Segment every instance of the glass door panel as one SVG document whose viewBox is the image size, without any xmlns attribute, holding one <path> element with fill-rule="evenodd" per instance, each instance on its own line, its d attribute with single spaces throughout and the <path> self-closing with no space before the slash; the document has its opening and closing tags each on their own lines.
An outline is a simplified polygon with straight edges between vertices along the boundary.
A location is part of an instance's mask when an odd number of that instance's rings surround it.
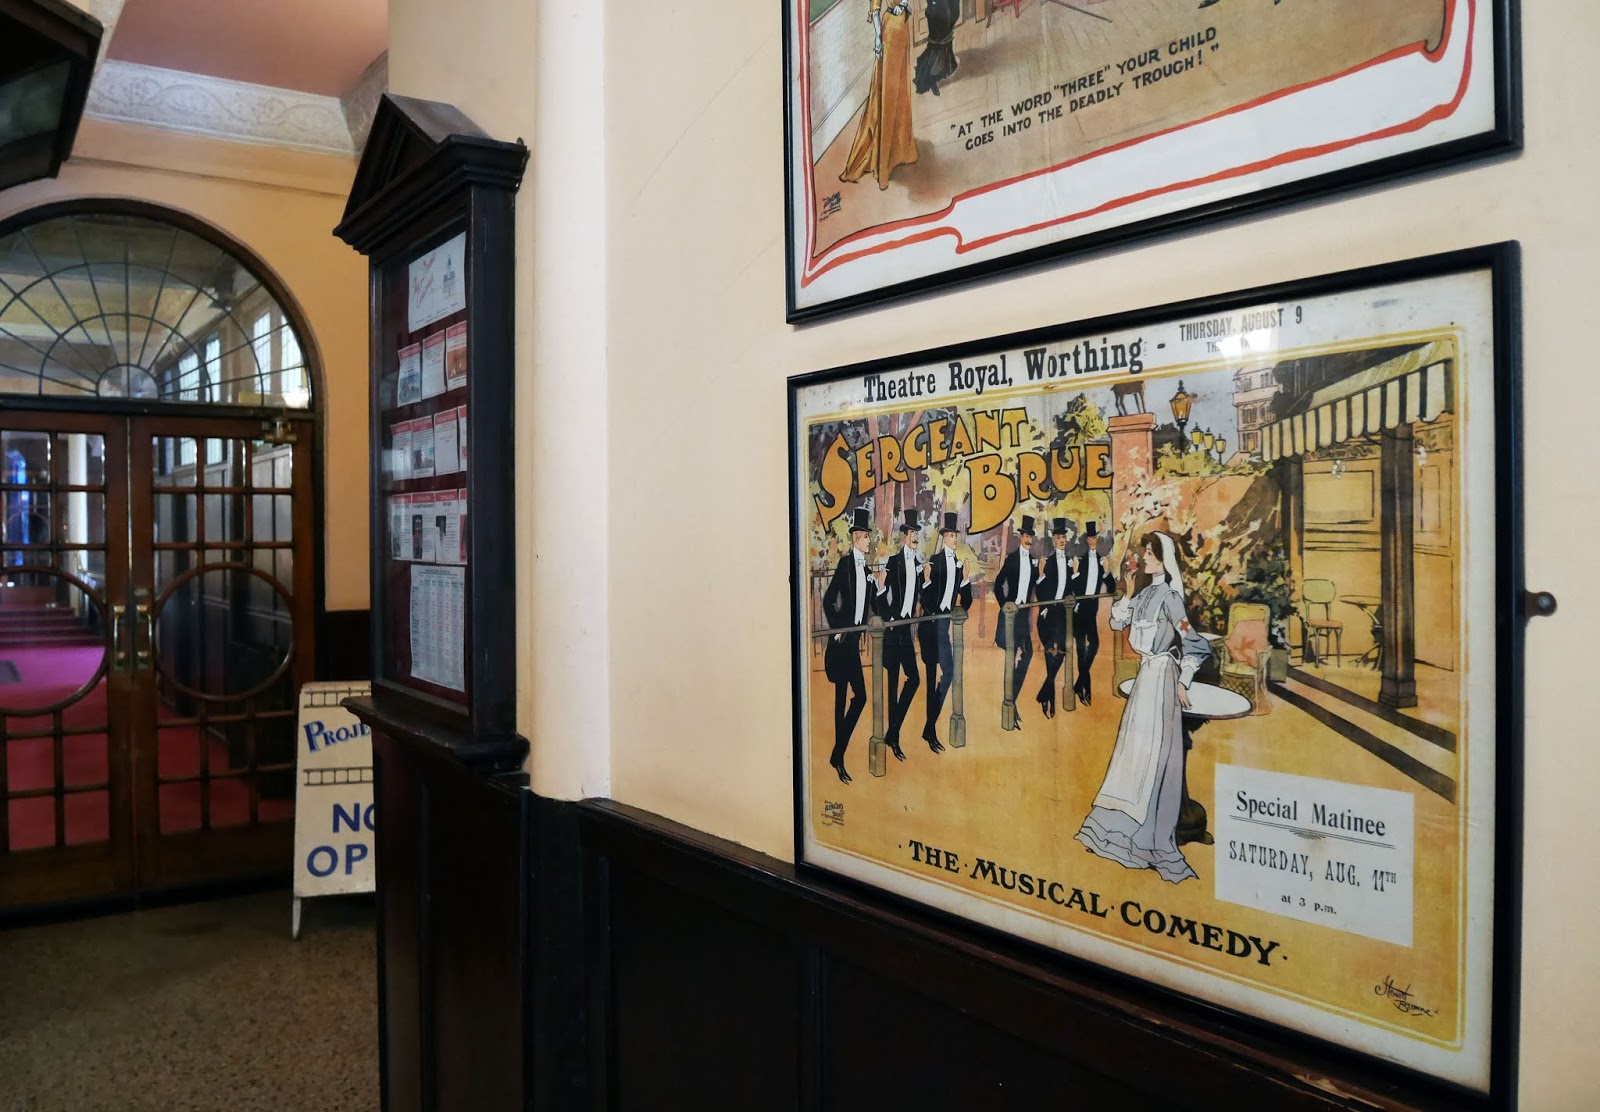
<svg viewBox="0 0 1600 1112">
<path fill-rule="evenodd" d="M 306 444 L 263 442 L 255 420 L 0 413 L 0 909 L 245 876 L 288 867 L 292 836 L 297 687 L 314 676 L 309 456 Z"/>
<path fill-rule="evenodd" d="M 126 676 L 119 674 L 115 628 L 126 588 L 126 490 L 107 485 L 107 461 L 125 449 L 123 419 L 41 414 L 7 414 L 0 418 L 0 906 L 101 894 L 132 883 L 132 841 L 115 833 L 129 826 L 131 791 L 126 722 L 115 710 L 127 689 Z"/>
<path fill-rule="evenodd" d="M 187 849 L 207 837 L 231 844 L 234 864 L 257 859 L 286 863 L 293 810 L 296 688 L 311 675 L 311 590 L 308 562 L 295 549 L 307 540 L 296 526 L 296 507 L 310 497 L 304 445 L 261 442 L 257 423 L 220 420 L 182 421 L 183 436 L 167 432 L 174 420 L 136 421 L 133 466 L 146 485 L 134 498 L 149 500 L 149 561 L 135 557 L 135 580 L 149 585 L 149 619 L 140 646 L 149 652 L 154 721 L 147 752 L 152 769 L 150 839 L 140 856 L 159 876 L 215 871 L 206 853 L 197 866 Z"/>
</svg>

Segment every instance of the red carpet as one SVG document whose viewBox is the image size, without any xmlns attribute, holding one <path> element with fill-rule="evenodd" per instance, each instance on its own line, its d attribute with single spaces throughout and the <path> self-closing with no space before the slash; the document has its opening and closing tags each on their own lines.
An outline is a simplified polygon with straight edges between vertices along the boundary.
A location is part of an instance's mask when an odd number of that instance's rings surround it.
<svg viewBox="0 0 1600 1112">
<path fill-rule="evenodd" d="M 10 706 L 32 708 L 53 703 L 74 693 L 96 670 L 104 653 L 100 646 L 34 645 L 24 648 L 0 647 L 0 659 L 14 664 L 21 682 L 0 684 L 0 715 Z M 106 683 L 103 677 L 91 692 L 61 711 L 62 728 L 94 731 L 62 739 L 63 784 L 67 786 L 104 783 L 108 777 Z M 6 741 L 5 754 L 10 792 L 54 787 L 54 747 L 48 737 Z M 36 797 L 9 801 L 10 848 L 14 851 L 55 845 L 55 804 L 52 797 Z M 63 805 L 67 845 L 109 839 L 109 793 L 102 790 L 65 795 Z M 200 774 L 200 730 L 194 725 L 159 727 L 158 766 L 163 779 Z M 159 785 L 160 830 L 169 834 L 200 829 L 202 782 Z M 213 828 L 244 825 L 249 822 L 249 790 L 243 778 L 210 781 L 210 820 Z M 7 736 L 54 729 L 53 715 L 5 718 Z M 258 822 L 277 822 L 293 818 L 292 800 L 259 800 Z M 214 737 L 208 743 L 211 772 L 229 769 L 228 748 Z"/>
</svg>

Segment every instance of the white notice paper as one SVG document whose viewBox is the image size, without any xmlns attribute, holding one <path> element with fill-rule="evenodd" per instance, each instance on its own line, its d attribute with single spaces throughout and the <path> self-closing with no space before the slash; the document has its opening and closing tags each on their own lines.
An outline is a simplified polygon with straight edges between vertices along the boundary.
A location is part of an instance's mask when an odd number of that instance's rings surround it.
<svg viewBox="0 0 1600 1112">
<path fill-rule="evenodd" d="M 445 333 L 441 331 L 424 338 L 421 347 L 421 390 L 423 398 L 430 398 L 443 393 L 446 389 L 445 376 Z"/>
<path fill-rule="evenodd" d="M 439 475 L 451 474 L 462 469 L 458 449 L 458 430 L 457 409 L 450 409 L 434 415 L 433 420 L 434 454 L 434 474 Z"/>
<path fill-rule="evenodd" d="M 409 422 L 410 428 L 409 444 L 410 450 L 410 465 L 408 471 L 408 478 L 427 478 L 435 475 L 435 452 L 433 423 L 431 418 L 425 417 Z"/>
<path fill-rule="evenodd" d="M 421 400 L 421 345 L 413 344 L 398 350 L 399 360 L 396 405 L 407 405 Z"/>
<path fill-rule="evenodd" d="M 464 691 L 464 568 L 414 564 L 411 569 L 410 614 L 411 677 L 455 691 Z"/>
<path fill-rule="evenodd" d="M 461 507 L 453 492 L 447 491 L 433 494 L 428 519 L 431 524 L 434 560 L 443 564 L 459 564 L 460 540 L 460 521 Z"/>
<path fill-rule="evenodd" d="M 402 421 L 391 425 L 391 480 L 402 481 L 411 478 L 411 421 Z"/>
<path fill-rule="evenodd" d="M 468 373 L 467 360 L 467 323 L 459 322 L 448 327 L 446 349 L 446 372 L 447 388 L 453 390 L 466 385 Z"/>
<path fill-rule="evenodd" d="M 430 563 L 436 561 L 435 534 L 431 517 L 433 493 L 418 493 L 407 496 L 409 524 L 413 560 Z"/>
<path fill-rule="evenodd" d="M 465 308 L 464 254 L 466 235 L 462 233 L 411 262 L 408 268 L 408 330 L 414 332 L 442 318 Z"/>
<path fill-rule="evenodd" d="M 1411 793 L 1220 764 L 1216 766 L 1215 894 L 1218 899 L 1409 947 L 1413 938 L 1414 839 L 1413 800 Z"/>
<path fill-rule="evenodd" d="M 411 557 L 408 516 L 409 495 L 391 495 L 388 500 L 391 559 L 395 561 L 408 561 Z"/>
</svg>

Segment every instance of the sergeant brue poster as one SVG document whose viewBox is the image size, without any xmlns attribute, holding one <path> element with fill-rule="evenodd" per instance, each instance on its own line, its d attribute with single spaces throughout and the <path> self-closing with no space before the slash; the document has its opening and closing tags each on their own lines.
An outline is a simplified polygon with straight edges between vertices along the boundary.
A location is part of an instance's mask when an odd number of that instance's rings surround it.
<svg viewBox="0 0 1600 1112">
<path fill-rule="evenodd" d="M 1505 758 L 1496 718 L 1510 645 L 1496 638 L 1498 546 L 1513 543 L 1496 483 L 1514 448 L 1498 434 L 1495 268 L 1486 262 L 1445 273 L 1162 316 L 1107 330 L 1063 329 L 790 381 L 800 859 L 1010 933 L 1472 1088 L 1488 1085 L 1498 763 Z"/>
</svg>

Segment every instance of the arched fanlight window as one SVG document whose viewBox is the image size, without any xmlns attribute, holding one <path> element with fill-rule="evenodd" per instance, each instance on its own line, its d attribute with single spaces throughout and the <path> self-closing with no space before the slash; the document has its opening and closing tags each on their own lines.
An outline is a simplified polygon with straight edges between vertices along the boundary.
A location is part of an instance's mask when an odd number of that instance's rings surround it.
<svg viewBox="0 0 1600 1112">
<path fill-rule="evenodd" d="M 165 221 L 147 207 L 136 211 L 43 209 L 34 220 L 27 213 L 0 225 L 0 394 L 59 397 L 63 399 L 112 398 L 309 410 L 312 384 L 305 348 L 284 306 L 254 269 L 226 247 L 176 221 Z"/>
</svg>

